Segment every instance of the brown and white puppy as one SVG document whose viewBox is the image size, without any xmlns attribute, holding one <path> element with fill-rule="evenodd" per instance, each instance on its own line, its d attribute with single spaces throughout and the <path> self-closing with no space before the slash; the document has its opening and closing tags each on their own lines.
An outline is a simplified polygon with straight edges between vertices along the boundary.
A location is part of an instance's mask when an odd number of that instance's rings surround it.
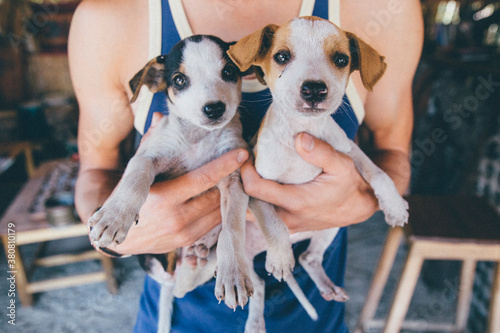
<svg viewBox="0 0 500 333">
<path fill-rule="evenodd" d="M 314 17 L 297 18 L 282 26 L 269 25 L 237 42 L 227 53 L 243 72 L 251 66 L 259 66 L 259 80 L 267 82 L 273 97 L 273 101 L 262 123 L 254 149 L 256 170 L 262 177 L 286 184 L 298 184 L 310 181 L 321 173 L 321 169 L 303 160 L 295 150 L 295 137 L 302 132 L 306 132 L 328 142 L 337 150 L 351 157 L 360 173 L 373 189 L 388 224 L 393 226 L 406 224 L 408 218 L 407 203 L 399 194 L 392 180 L 367 157 L 356 144 L 351 141 L 331 116 L 341 105 L 350 74 L 355 70 L 359 70 L 365 87 L 370 91 L 383 74 L 386 67 L 384 60 L 374 49 L 353 34 L 342 30 L 329 21 Z M 289 270 L 295 265 L 290 243 L 300 239 L 311 238 L 311 242 L 305 253 L 301 254 L 299 261 L 315 283 L 326 300 L 344 301 L 348 296 L 328 278 L 322 266 L 323 254 L 338 233 L 338 227 L 322 231 L 293 234 L 291 238 L 285 225 L 280 220 L 273 208 L 267 209 L 260 201 L 250 198 L 250 210 L 260 206 L 259 212 L 266 212 L 257 218 L 268 245 L 266 263 L 266 269 L 277 278 L 294 279 Z"/>
</svg>

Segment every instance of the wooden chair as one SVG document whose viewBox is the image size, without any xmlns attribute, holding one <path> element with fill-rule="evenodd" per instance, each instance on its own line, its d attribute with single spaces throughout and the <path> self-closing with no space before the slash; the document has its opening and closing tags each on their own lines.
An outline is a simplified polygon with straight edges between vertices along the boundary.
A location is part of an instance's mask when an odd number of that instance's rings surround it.
<svg viewBox="0 0 500 333">
<path fill-rule="evenodd" d="M 15 159 L 19 154 L 24 154 L 25 162 L 25 166 L 28 177 L 32 177 L 35 171 L 35 166 L 33 156 L 33 150 L 39 148 L 39 146 L 30 142 L 26 141 L 21 141 L 19 142 L 3 142 L 0 146 L 0 154 L 7 154 L 10 158 Z"/>
<path fill-rule="evenodd" d="M 493 261 L 497 263 L 492 287 L 488 328 L 489 333 L 500 333 L 500 218 L 495 209 L 483 199 L 473 196 L 412 196 L 407 198 L 410 206 L 410 220 L 408 225 L 403 228 L 392 228 L 389 233 L 367 297 L 355 330 L 356 333 L 364 332 L 372 328 L 383 328 L 384 333 L 397 333 L 403 328 L 412 330 L 438 330 L 460 332 L 465 329 L 469 312 L 476 261 Z M 424 260 L 428 259 L 437 260 L 462 260 L 461 278 L 456 313 L 455 323 L 432 323 L 420 321 L 404 321 Z M 405 234 L 408 244 L 408 254 L 387 320 L 373 320 L 375 313 L 399 247 Z"/>
</svg>

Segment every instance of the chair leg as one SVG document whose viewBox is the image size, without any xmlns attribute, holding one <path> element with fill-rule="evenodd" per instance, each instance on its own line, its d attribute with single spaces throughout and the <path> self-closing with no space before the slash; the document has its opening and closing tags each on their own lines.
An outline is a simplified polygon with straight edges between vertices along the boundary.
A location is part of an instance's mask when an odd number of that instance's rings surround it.
<svg viewBox="0 0 500 333">
<path fill-rule="evenodd" d="M 410 249 L 400 281 L 397 288 L 383 333 L 399 333 L 403 323 L 420 274 L 421 268 L 424 260 L 417 245 L 413 244 Z"/>
<path fill-rule="evenodd" d="M 361 333 L 365 331 L 366 327 L 373 318 L 374 316 L 394 262 L 399 247 L 403 236 L 402 228 L 398 227 L 390 229 L 378 264 L 369 290 L 361 313 L 356 326 L 354 333 Z"/>
<path fill-rule="evenodd" d="M 25 165 L 28 176 L 30 178 L 34 175 L 35 169 L 34 161 L 33 157 L 33 153 L 32 149 L 31 144 L 29 146 L 24 149 L 25 159 Z"/>
<path fill-rule="evenodd" d="M 10 271 L 14 271 L 16 288 L 16 292 L 23 306 L 29 306 L 33 305 L 33 298 L 32 294 L 29 290 L 29 285 L 27 276 L 18 246 L 16 244 L 14 251 L 15 268 Z M 2 236 L 2 241 L 4 246 L 5 252 L 7 256 L 13 252 L 9 252 L 8 240 L 8 236 Z"/>
<path fill-rule="evenodd" d="M 489 316 L 488 323 L 488 333 L 495 333 L 500 332 L 500 260 L 496 265 L 493 282 L 491 295 Z"/>
<path fill-rule="evenodd" d="M 463 332 L 465 329 L 469 313 L 472 296 L 472 292 L 475 272 L 476 266 L 476 261 L 472 259 L 468 259 L 463 261 L 462 265 L 459 292 L 457 304 L 456 321 L 456 332 Z"/>
<path fill-rule="evenodd" d="M 104 271 L 106 275 L 106 279 L 107 287 L 110 293 L 115 294 L 118 292 L 118 289 L 116 280 L 114 276 L 114 266 L 111 258 L 107 257 L 108 256 L 101 255 L 101 263 Z"/>
</svg>

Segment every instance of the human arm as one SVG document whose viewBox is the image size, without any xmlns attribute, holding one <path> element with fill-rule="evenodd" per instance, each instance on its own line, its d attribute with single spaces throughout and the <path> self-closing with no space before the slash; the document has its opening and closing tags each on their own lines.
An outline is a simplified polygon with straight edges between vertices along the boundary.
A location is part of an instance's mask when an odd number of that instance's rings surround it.
<svg viewBox="0 0 500 333">
<path fill-rule="evenodd" d="M 147 50 L 147 31 L 137 31 L 148 24 L 132 24 L 133 20 L 143 16 L 143 6 L 136 1 L 124 0 L 100 1 L 86 0 L 78 7 L 73 19 L 69 40 L 69 57 L 72 80 L 80 109 L 78 140 L 81 165 L 76 187 L 75 203 L 82 222 L 86 223 L 95 210 L 102 205 L 119 181 L 124 166 L 120 145 L 133 129 L 133 114 L 128 101 L 131 95 L 128 80 L 147 62 L 146 55 L 136 50 Z M 220 222 L 219 192 L 212 191 L 199 195 L 213 186 L 221 179 L 239 167 L 249 154 L 243 150 L 234 150 L 201 168 L 176 179 L 157 183 L 152 186 L 146 202 L 140 212 L 140 223 L 130 229 L 127 239 L 122 244 L 109 247 L 120 254 L 165 253 L 179 247 L 189 245 Z"/>
<path fill-rule="evenodd" d="M 379 208 L 372 190 L 360 175 L 350 158 L 336 151 L 324 142 L 309 136 L 299 135 L 296 141 L 296 149 L 305 160 L 323 169 L 323 173 L 309 183 L 298 185 L 283 185 L 261 178 L 249 162 L 243 167 L 242 176 L 246 191 L 249 195 L 276 205 L 278 212 L 288 226 L 291 232 L 322 229 L 339 226 L 344 226 L 364 221 Z M 369 42 L 380 54 L 386 55 L 387 71 L 371 92 L 361 91 L 366 111 L 365 124 L 373 132 L 374 144 L 372 157 L 378 166 L 392 178 L 399 192 L 404 193 L 409 183 L 410 173 L 409 155 L 413 116 L 411 93 L 412 80 L 420 54 L 423 34 L 420 10 L 417 1 L 408 1 L 399 14 L 392 17 L 391 23 Z M 370 3 L 372 7 L 356 11 L 356 19 L 361 27 L 372 18 L 370 13 L 386 5 L 387 1 L 376 1 Z M 358 74 L 351 76 L 359 91 L 361 86 Z M 349 30 L 366 39 L 361 28 Z M 303 143 L 311 148 L 305 150 Z"/>
</svg>

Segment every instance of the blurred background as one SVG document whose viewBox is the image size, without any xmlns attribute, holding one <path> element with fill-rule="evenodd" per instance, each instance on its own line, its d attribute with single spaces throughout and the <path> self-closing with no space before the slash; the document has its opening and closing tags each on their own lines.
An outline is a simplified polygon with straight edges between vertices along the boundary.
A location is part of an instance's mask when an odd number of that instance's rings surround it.
<svg viewBox="0 0 500 333">
<path fill-rule="evenodd" d="M 31 222 L 17 222 L 18 233 L 32 230 L 49 235 L 56 228 L 72 228 L 78 221 L 71 208 L 78 157 L 76 142 L 78 110 L 69 74 L 67 54 L 67 37 L 72 16 L 79 0 L 0 0 L 0 211 L 4 246 L 8 241 L 8 225 L 19 212 L 7 208 L 16 201 L 23 201 L 22 194 L 30 197 L 21 218 Z M 483 196 L 500 211 L 500 1 L 453 1 L 421 0 L 425 23 L 425 45 L 414 83 L 414 100 L 415 122 L 413 141 L 411 193 L 422 195 L 444 195 L 465 194 Z M 80 286 L 85 280 L 62 289 L 51 286 L 42 292 L 33 291 L 24 301 L 17 296 L 18 327 L 24 327 L 23 332 L 107 332 L 130 331 L 135 319 L 143 274 L 133 258 L 112 261 L 113 278 L 108 275 L 101 280 L 108 282 Z M 351 227 L 347 290 L 355 292 L 347 307 L 347 321 L 352 328 L 362 306 L 387 230 L 379 215 L 372 224 L 367 223 Z M 107 265 L 96 256 L 80 263 L 70 258 L 70 265 L 46 268 L 37 259 L 67 253 L 76 254 L 89 250 L 88 239 L 84 236 L 68 239 L 48 236 L 43 240 L 32 238 L 19 248 L 30 281 L 39 281 L 83 271 L 97 272 Z M 454 304 L 440 304 L 445 309 L 435 310 L 432 299 L 455 284 L 461 264 L 454 262 L 430 262 L 425 263 L 415 297 L 417 306 L 439 314 L 436 319 L 441 320 L 453 314 Z M 477 266 L 472 304 L 467 327 L 468 332 L 486 333 L 486 322 L 493 278 L 493 263 L 481 262 Z M 1 278 L 0 309 L 10 301 L 7 295 L 8 283 Z M 1 277 L 7 270 L 7 247 L 0 255 Z M 21 193 L 22 187 L 35 178 L 37 189 Z M 39 167 L 57 160 L 57 165 L 41 173 Z M 1 315 L 0 330 L 12 329 Z M 81 326 L 103 319 L 103 327 Z M 397 266 L 404 262 L 404 251 L 397 256 Z M 390 298 L 384 296 L 382 310 L 387 309 Z M 112 285 L 118 282 L 118 294 L 111 294 L 107 291 L 117 292 Z M 61 209 L 51 213 L 52 205 Z M 397 274 L 390 278 L 397 282 Z"/>
</svg>

